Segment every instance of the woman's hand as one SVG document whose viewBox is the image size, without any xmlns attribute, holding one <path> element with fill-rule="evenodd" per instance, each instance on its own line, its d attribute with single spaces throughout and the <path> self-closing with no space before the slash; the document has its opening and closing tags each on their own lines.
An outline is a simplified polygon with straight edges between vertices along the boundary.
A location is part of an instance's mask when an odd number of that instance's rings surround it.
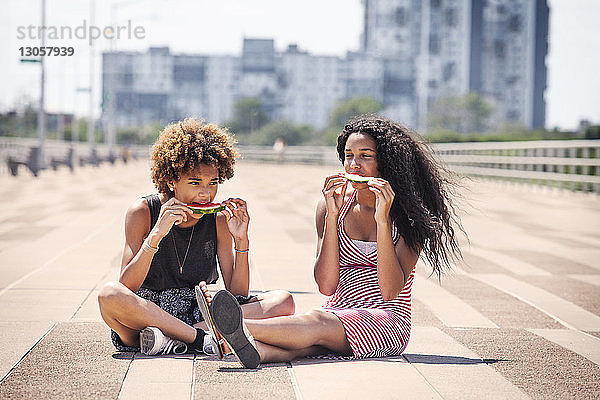
<svg viewBox="0 0 600 400">
<path fill-rule="evenodd" d="M 158 219 L 153 229 L 155 235 L 160 239 L 167 235 L 173 225 L 178 225 L 188 221 L 188 216 L 192 211 L 182 202 L 173 197 L 163 204 L 161 207 Z"/>
<path fill-rule="evenodd" d="M 376 195 L 375 213 L 374 218 L 377 223 L 385 223 L 390 221 L 390 211 L 395 195 L 394 191 L 393 191 L 389 182 L 381 178 L 371 178 L 368 183 L 369 189 Z"/>
<path fill-rule="evenodd" d="M 325 200 L 327 216 L 338 216 L 344 201 L 348 181 L 342 173 L 326 176 L 322 191 Z M 341 187 L 341 191 L 337 190 Z"/>
<path fill-rule="evenodd" d="M 250 218 L 247 209 L 247 205 L 244 200 L 237 198 L 231 198 L 222 202 L 227 208 L 222 212 L 226 217 L 228 230 L 235 240 L 248 240 L 248 229 Z"/>
</svg>

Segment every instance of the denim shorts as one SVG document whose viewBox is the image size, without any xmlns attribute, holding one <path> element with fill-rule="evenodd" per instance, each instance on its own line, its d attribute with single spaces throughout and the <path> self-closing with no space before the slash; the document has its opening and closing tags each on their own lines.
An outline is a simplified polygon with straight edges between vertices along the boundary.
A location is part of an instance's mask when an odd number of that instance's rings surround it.
<svg viewBox="0 0 600 400">
<path fill-rule="evenodd" d="M 161 291 L 156 291 L 141 287 L 138 291 L 137 295 L 156 304 L 162 309 L 171 315 L 191 326 L 204 320 L 197 304 L 194 289 L 186 287 L 180 288 L 172 288 Z M 117 351 L 134 352 L 140 351 L 139 347 L 128 346 L 124 344 L 119 336 L 115 331 L 111 330 L 111 340 Z M 236 295 L 237 302 L 242 305 L 252 301 L 257 296 L 244 296 Z"/>
</svg>

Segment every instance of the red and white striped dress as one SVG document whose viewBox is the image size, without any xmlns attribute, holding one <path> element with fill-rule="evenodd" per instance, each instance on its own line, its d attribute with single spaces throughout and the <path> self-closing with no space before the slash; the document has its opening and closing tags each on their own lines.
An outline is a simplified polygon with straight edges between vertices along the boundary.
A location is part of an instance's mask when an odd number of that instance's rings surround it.
<svg viewBox="0 0 600 400">
<path fill-rule="evenodd" d="M 414 275 L 414 268 L 409 276 L 401 293 L 393 300 L 385 301 L 381 294 L 377 277 L 377 249 L 368 254 L 363 253 L 345 232 L 345 218 L 358 193 L 355 189 L 341 209 L 337 225 L 339 245 L 340 277 L 336 291 L 323 306 L 323 310 L 334 313 L 342 322 L 355 358 L 383 357 L 401 354 L 408 343 L 411 329 L 411 292 Z M 392 233 L 393 243 L 397 242 L 400 236 L 395 226 Z"/>
</svg>

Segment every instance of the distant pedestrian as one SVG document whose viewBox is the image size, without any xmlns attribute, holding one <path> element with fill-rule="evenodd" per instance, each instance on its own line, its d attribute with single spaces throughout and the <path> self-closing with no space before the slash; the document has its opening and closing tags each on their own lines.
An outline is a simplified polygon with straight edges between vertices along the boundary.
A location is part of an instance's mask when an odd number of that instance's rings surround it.
<svg viewBox="0 0 600 400">
<path fill-rule="evenodd" d="M 287 144 L 284 138 L 280 137 L 278 137 L 275 141 L 273 145 L 273 150 L 276 156 L 277 163 L 281 164 L 284 160 L 285 153 L 287 149 Z"/>
<path fill-rule="evenodd" d="M 287 361 L 299 357 L 333 352 L 339 355 L 358 358 L 400 355 L 408 344 L 411 328 L 411 294 L 416 262 L 420 256 L 428 260 L 436 274 L 441 274 L 452 258 L 460 256 L 454 226 L 461 226 L 455 215 L 449 190 L 451 185 L 445 170 L 434 161 L 427 147 L 417 139 L 416 133 L 397 123 L 377 116 L 362 116 L 349 121 L 337 138 L 337 152 L 346 172 L 326 176 L 322 191 L 323 197 L 316 208 L 317 253 L 314 269 L 314 277 L 321 293 L 330 296 L 323 307 L 304 314 L 258 320 L 240 319 L 234 324 L 230 318 L 240 306 L 227 291 L 219 291 L 213 298 L 207 296 L 215 325 L 228 342 L 238 342 L 247 354 L 248 344 L 257 352 L 261 362 Z M 243 334 L 244 325 L 251 335 Z"/>
<path fill-rule="evenodd" d="M 276 291 L 249 296 L 249 267 L 248 260 L 250 243 L 248 233 L 249 215 L 246 203 L 242 198 L 230 198 L 217 205 L 212 204 L 216 197 L 219 184 L 233 176 L 235 161 L 238 156 L 232 137 L 221 127 L 192 118 L 165 127 L 152 148 L 151 167 L 152 179 L 158 192 L 136 200 L 127 211 L 125 221 L 125 241 L 119 280 L 109 283 L 102 288 L 98 297 L 101 315 L 112 331 L 112 341 L 117 349 L 123 351 L 139 351 L 150 355 L 193 351 L 218 352 L 206 334 L 207 325 L 203 320 L 194 292 L 195 285 L 206 291 L 206 283 L 215 283 L 219 276 L 217 261 L 225 287 L 242 306 L 244 318 L 262 318 L 294 314 L 294 301 L 288 292 Z M 198 203 L 197 207 L 214 210 L 224 209 L 217 213 L 193 214 L 190 203 Z"/>
</svg>

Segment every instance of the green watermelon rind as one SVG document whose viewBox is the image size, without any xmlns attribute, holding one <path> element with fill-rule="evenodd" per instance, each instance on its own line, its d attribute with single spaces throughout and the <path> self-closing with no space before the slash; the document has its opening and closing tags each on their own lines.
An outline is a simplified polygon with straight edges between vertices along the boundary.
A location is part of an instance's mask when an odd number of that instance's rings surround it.
<svg viewBox="0 0 600 400">
<path fill-rule="evenodd" d="M 188 205 L 186 206 L 191 209 L 194 214 L 210 214 L 219 212 L 224 210 L 225 206 L 224 205 L 220 205 L 208 207 L 200 207 L 196 206 Z"/>
<path fill-rule="evenodd" d="M 359 175 L 353 174 L 345 173 L 344 177 L 350 181 L 360 183 L 366 183 L 372 178 L 370 177 L 364 177 Z"/>
</svg>

